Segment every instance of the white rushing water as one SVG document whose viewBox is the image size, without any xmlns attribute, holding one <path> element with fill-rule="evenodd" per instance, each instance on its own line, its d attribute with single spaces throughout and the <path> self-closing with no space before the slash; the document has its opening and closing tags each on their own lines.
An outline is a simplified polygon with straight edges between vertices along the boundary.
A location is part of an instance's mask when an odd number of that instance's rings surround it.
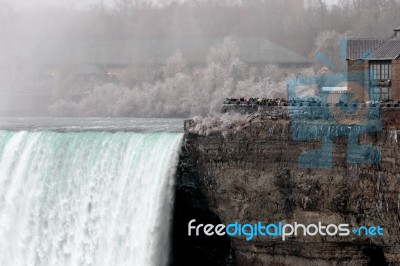
<svg viewBox="0 0 400 266">
<path fill-rule="evenodd" d="M 174 173 L 178 159 L 182 134 L 178 133 L 88 132 L 72 132 L 60 133 L 47 131 L 39 132 L 21 132 L 0 131 L 0 266 L 36 265 L 44 266 L 81 265 L 128 266 L 167 265 L 169 250 L 169 232 L 173 199 Z"/>
</svg>

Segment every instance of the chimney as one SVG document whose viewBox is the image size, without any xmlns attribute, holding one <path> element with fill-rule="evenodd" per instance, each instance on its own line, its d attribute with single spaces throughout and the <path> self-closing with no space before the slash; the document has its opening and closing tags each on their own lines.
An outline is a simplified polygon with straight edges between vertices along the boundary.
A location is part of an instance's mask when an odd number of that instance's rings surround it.
<svg viewBox="0 0 400 266">
<path fill-rule="evenodd" d="M 394 36 L 397 40 L 397 38 L 400 38 L 400 26 L 398 26 L 398 27 L 394 29 L 394 33 L 395 31 Z"/>
</svg>

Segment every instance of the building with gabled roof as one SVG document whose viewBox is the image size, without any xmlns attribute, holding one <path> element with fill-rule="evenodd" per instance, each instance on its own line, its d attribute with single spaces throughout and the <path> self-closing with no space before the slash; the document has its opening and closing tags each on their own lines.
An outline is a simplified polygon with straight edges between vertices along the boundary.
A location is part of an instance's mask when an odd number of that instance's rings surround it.
<svg viewBox="0 0 400 266">
<path fill-rule="evenodd" d="M 385 100 L 400 100 L 400 26 L 395 28 L 393 36 L 387 39 L 368 39 L 352 38 L 347 40 L 347 48 L 348 78 L 349 90 L 356 94 L 356 98 L 362 98 L 366 101 Z M 360 85 L 364 88 L 364 95 L 359 95 L 363 92 L 354 88 Z"/>
<path fill-rule="evenodd" d="M 357 60 L 363 57 L 363 56 L 370 55 L 371 52 L 379 47 L 386 42 L 386 39 L 372 39 L 356 38 L 352 38 L 347 40 L 347 60 Z"/>
</svg>

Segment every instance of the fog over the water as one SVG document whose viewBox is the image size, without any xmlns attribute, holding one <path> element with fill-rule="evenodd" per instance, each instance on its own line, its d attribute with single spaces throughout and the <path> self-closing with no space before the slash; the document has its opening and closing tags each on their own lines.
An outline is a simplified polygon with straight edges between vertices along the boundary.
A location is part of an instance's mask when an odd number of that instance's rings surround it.
<svg viewBox="0 0 400 266">
<path fill-rule="evenodd" d="M 285 79 L 289 76 L 317 74 L 324 66 L 313 59 L 317 51 L 322 52 L 336 64 L 341 64 L 337 47 L 339 39 L 348 37 L 389 38 L 394 28 L 400 25 L 400 4 L 398 0 L 356 0 L 352 1 L 288 0 L 215 1 L 209 0 L 176 1 L 168 0 L 149 1 L 141 0 L 84 0 L 80 1 L 20 0 L 0 0 L 0 115 L 119 116 L 146 117 L 187 117 L 218 112 L 224 97 L 285 97 Z M 278 51 L 275 57 L 270 54 L 262 58 L 259 52 L 264 48 L 270 51 Z"/>
</svg>

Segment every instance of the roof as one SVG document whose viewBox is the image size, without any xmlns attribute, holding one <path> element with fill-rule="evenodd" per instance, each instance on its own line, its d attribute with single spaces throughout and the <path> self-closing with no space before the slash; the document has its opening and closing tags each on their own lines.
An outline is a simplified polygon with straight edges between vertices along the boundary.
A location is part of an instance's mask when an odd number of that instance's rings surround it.
<svg viewBox="0 0 400 266">
<path fill-rule="evenodd" d="M 385 43 L 373 52 L 371 56 L 367 59 L 370 60 L 390 60 L 397 59 L 400 55 L 400 39 L 390 39 Z"/>
<path fill-rule="evenodd" d="M 346 59 L 351 60 L 355 60 L 360 59 L 364 56 L 371 53 L 387 41 L 384 39 L 371 39 L 351 38 L 347 40 L 347 50 Z"/>
<path fill-rule="evenodd" d="M 119 65 L 138 64 L 138 65 L 149 64 L 162 64 L 166 62 L 166 59 L 178 50 L 182 52 L 183 55 L 189 64 L 205 64 L 207 55 L 210 48 L 223 42 L 223 38 L 216 38 L 214 39 L 182 39 L 125 40 L 103 41 L 84 41 L 50 42 L 38 44 L 29 51 L 24 44 L 13 44 L 8 46 L 13 48 L 5 53 L 12 56 L 12 62 L 19 64 L 39 64 L 50 65 L 73 64 Z M 297 64 L 312 63 L 309 59 L 297 53 L 263 38 L 245 38 L 241 39 L 235 39 L 240 50 L 240 59 L 245 62 L 250 63 L 288 63 Z"/>
<path fill-rule="evenodd" d="M 250 63 L 312 63 L 309 59 L 291 50 L 270 41 L 266 39 L 256 38 L 252 38 L 248 39 L 244 39 L 237 41 L 237 43 L 240 49 L 240 56 L 243 61 Z"/>
</svg>

